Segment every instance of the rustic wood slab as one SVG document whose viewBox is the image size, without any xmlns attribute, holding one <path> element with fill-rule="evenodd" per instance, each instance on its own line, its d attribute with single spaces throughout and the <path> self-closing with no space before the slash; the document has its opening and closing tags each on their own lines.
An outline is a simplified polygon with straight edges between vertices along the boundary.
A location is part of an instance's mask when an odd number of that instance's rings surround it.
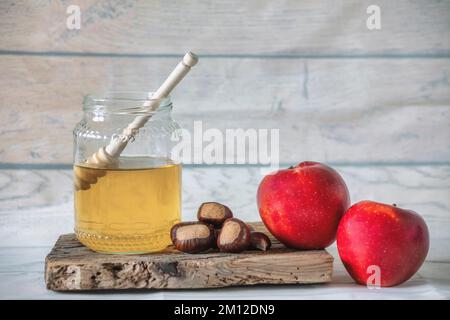
<svg viewBox="0 0 450 320">
<path fill-rule="evenodd" d="M 299 251 L 286 248 L 269 234 L 273 243 L 272 249 L 266 252 L 256 251 L 248 251 L 237 254 L 222 253 L 213 251 L 195 255 L 182 253 L 170 247 L 162 253 L 139 255 L 111 255 L 95 253 L 84 246 L 77 240 L 74 234 L 61 235 L 51 252 L 47 255 L 45 265 L 45 280 L 48 289 L 59 291 L 113 289 L 136 289 L 140 288 L 163 289 L 180 289 L 220 287 L 265 284 L 303 284 L 322 283 L 331 281 L 333 264 L 333 258 L 326 250 L 304 251 Z M 268 233 L 262 223 L 251 223 L 254 229 Z"/>
</svg>

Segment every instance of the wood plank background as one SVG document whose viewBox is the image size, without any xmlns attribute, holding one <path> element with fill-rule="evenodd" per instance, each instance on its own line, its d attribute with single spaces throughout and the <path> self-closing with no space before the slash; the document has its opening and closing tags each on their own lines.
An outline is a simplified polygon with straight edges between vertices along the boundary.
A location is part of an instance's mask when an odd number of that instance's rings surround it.
<svg viewBox="0 0 450 320">
<path fill-rule="evenodd" d="M 203 0 L 186 1 L 92 0 L 55 1 L 37 0 L 31 5 L 27 0 L 9 1 L 0 3 L 2 33 L 0 37 L 1 48 L 5 50 L 85 52 L 98 53 L 179 55 L 183 51 L 191 50 L 204 54 L 211 54 L 229 57 L 231 55 L 296 55 L 375 54 L 397 53 L 403 55 L 407 54 L 448 55 L 450 48 L 448 34 L 450 25 L 448 1 L 432 0 L 428 1 L 414 0 L 389 1 L 351 0 L 300 1 L 284 0 L 275 2 L 254 0 L 245 1 L 233 0 L 214 2 Z M 376 32 L 366 29 L 367 7 L 373 4 L 379 5 L 382 12 L 382 29 Z M 82 25 L 80 30 L 73 31 L 66 28 L 66 10 L 69 5 L 80 5 Z"/>
<path fill-rule="evenodd" d="M 50 246 L 59 234 L 73 231 L 72 182 L 69 168 L 72 160 L 72 129 L 81 116 L 81 102 L 85 94 L 110 90 L 150 90 L 157 87 L 185 51 L 192 50 L 200 55 L 201 61 L 173 95 L 176 119 L 186 128 L 191 128 L 193 121 L 204 120 L 204 128 L 280 128 L 280 157 L 283 165 L 306 160 L 323 161 L 334 165 L 348 183 L 353 201 L 368 199 L 395 203 L 415 210 L 424 216 L 430 228 L 432 240 L 428 260 L 449 262 L 450 182 L 450 1 L 375 1 L 381 8 L 381 30 L 371 31 L 366 28 L 366 8 L 374 1 L 293 1 L 168 1 L 7 1 L 0 1 L 0 247 Z M 208 200 L 222 201 L 240 210 L 237 214 L 248 220 L 258 220 L 255 202 L 256 186 L 261 178 L 259 168 L 251 166 L 233 167 L 190 166 L 185 168 L 183 214 L 185 219 L 192 218 L 199 203 Z M 67 30 L 66 25 L 66 8 L 74 3 L 81 6 L 82 25 L 80 30 Z"/>
<path fill-rule="evenodd" d="M 174 94 L 175 118 L 185 128 L 190 129 L 194 120 L 203 120 L 205 128 L 280 128 L 280 160 L 290 162 L 311 157 L 319 161 L 350 161 L 354 162 L 377 161 L 441 161 L 450 159 L 449 123 L 450 111 L 450 59 L 286 59 L 219 58 L 204 59 Z M 61 57 L 21 56 L 3 56 L 0 62 L 3 73 L 0 82 L 2 88 L 0 130 L 3 138 L 0 142 L 0 154 L 3 162 L 48 163 L 72 163 L 72 128 L 81 118 L 81 105 L 83 96 L 88 93 L 110 90 L 143 90 L 157 87 L 179 58 L 160 58 L 142 59 L 123 57 Z M 417 145 L 421 145 L 421 151 L 417 153 Z"/>
<path fill-rule="evenodd" d="M 287 163 L 306 158 L 331 162 L 448 162 L 450 158 L 449 124 L 450 83 L 450 1 L 378 1 L 381 11 L 382 30 L 370 31 L 366 26 L 368 1 L 248 1 L 243 4 L 237 0 L 211 4 L 207 1 L 36 1 L 32 5 L 27 1 L 3 1 L 0 5 L 0 67 L 2 71 L 0 78 L 0 159 L 2 163 L 70 164 L 72 160 L 71 130 L 81 116 L 81 102 L 85 94 L 110 90 L 150 90 L 156 88 L 184 52 L 191 49 L 200 55 L 201 62 L 173 96 L 177 118 L 184 127 L 189 128 L 193 120 L 204 120 L 207 126 L 221 128 L 281 128 L 280 158 Z M 81 6 L 81 30 L 68 30 L 66 26 L 66 8 L 74 3 Z"/>
</svg>

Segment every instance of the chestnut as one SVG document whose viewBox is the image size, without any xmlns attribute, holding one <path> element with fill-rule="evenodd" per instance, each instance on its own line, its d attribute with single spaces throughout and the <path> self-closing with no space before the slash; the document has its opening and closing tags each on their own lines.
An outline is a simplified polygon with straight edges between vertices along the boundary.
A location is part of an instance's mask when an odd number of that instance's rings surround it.
<svg viewBox="0 0 450 320">
<path fill-rule="evenodd" d="M 224 222 L 222 227 L 217 238 L 217 245 L 221 252 L 237 253 L 245 250 L 249 247 L 250 243 L 250 230 L 248 226 L 242 221 L 238 219 L 234 218 L 229 218 Z"/>
<path fill-rule="evenodd" d="M 260 232 L 251 232 L 250 237 L 250 247 L 253 249 L 258 249 L 264 251 L 266 251 L 270 249 L 271 245 L 271 241 L 269 237 L 264 233 Z"/>
<path fill-rule="evenodd" d="M 226 206 L 217 202 L 206 202 L 202 203 L 198 210 L 197 215 L 198 220 L 202 222 L 214 225 L 216 228 L 220 228 L 226 219 L 233 217 L 232 211 Z"/>
<path fill-rule="evenodd" d="M 207 250 L 213 247 L 215 241 L 216 235 L 213 226 L 200 222 L 183 222 L 175 225 L 171 228 L 171 238 L 172 242 L 177 250 L 188 253 L 196 253 Z"/>
</svg>

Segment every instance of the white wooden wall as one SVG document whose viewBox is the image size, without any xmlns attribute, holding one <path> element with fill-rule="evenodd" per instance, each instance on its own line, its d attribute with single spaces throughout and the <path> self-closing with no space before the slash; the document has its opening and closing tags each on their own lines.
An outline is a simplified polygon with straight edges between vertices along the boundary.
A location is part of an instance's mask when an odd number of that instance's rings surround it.
<svg viewBox="0 0 450 320">
<path fill-rule="evenodd" d="M 280 155 L 283 166 L 306 160 L 322 161 L 334 165 L 349 184 L 353 201 L 369 199 L 395 203 L 415 210 L 424 216 L 430 228 L 432 240 L 429 260 L 450 261 L 450 27 L 450 1 L 327 0 L 323 1 L 156 1 L 0 1 L 0 247 L 50 246 L 60 232 L 71 232 L 73 220 L 70 164 L 72 155 L 72 128 L 81 116 L 81 102 L 84 94 L 109 90 L 150 90 L 157 87 L 185 51 L 191 50 L 199 54 L 201 61 L 173 95 L 176 119 L 188 129 L 194 120 L 204 120 L 204 127 L 229 128 L 280 128 Z M 214 199 L 227 203 L 248 219 L 258 219 L 255 203 L 256 186 L 261 178 L 258 168 L 250 166 L 232 167 L 187 166 L 184 171 L 184 217 L 193 217 L 196 208 L 201 202 Z M 366 9 L 371 3 L 381 6 L 381 30 L 369 31 L 366 26 Z M 66 8 L 73 4 L 80 5 L 82 17 L 81 30 L 66 29 Z"/>
<path fill-rule="evenodd" d="M 185 51 L 191 50 L 200 54 L 201 62 L 174 95 L 177 119 L 188 128 L 193 120 L 203 120 L 206 127 L 256 127 L 281 128 L 281 158 L 288 163 L 307 158 L 332 162 L 447 162 L 450 158 L 449 119 L 450 81 L 450 1 L 376 1 L 381 8 L 381 30 L 369 31 L 366 26 L 366 7 L 374 1 L 234 1 L 217 2 L 200 1 L 37 1 L 2 1 L 0 5 L 1 19 L 0 50 L 1 86 L 0 107 L 0 154 L 2 163 L 71 163 L 71 130 L 80 117 L 82 97 L 87 93 L 104 91 L 109 89 L 150 90 L 157 87 Z M 81 30 L 68 30 L 66 26 L 66 8 L 73 3 L 81 6 Z"/>
</svg>

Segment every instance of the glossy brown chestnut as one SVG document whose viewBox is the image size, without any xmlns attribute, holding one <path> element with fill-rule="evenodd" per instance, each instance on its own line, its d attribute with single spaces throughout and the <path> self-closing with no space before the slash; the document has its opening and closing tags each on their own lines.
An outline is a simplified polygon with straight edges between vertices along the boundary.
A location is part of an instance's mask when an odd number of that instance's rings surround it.
<svg viewBox="0 0 450 320">
<path fill-rule="evenodd" d="M 261 232 L 251 232 L 250 237 L 250 248 L 265 251 L 269 250 L 271 246 L 271 241 L 269 237 L 265 234 Z"/>
<path fill-rule="evenodd" d="M 177 250 L 188 253 L 196 253 L 207 250 L 213 247 L 216 238 L 215 233 L 213 226 L 200 222 L 182 222 L 184 223 L 179 223 L 173 226 L 171 230 L 171 238 L 172 242 Z"/>
<path fill-rule="evenodd" d="M 238 219 L 234 218 L 229 218 L 224 222 L 219 234 L 217 238 L 217 245 L 221 252 L 225 252 L 236 253 L 241 252 L 245 250 L 249 247 L 250 243 L 250 230 L 248 226 L 242 221 Z"/>
<path fill-rule="evenodd" d="M 217 202 L 206 202 L 202 203 L 198 210 L 197 215 L 198 220 L 202 222 L 214 225 L 217 228 L 221 227 L 225 220 L 233 217 L 232 211 L 226 206 Z"/>
</svg>

